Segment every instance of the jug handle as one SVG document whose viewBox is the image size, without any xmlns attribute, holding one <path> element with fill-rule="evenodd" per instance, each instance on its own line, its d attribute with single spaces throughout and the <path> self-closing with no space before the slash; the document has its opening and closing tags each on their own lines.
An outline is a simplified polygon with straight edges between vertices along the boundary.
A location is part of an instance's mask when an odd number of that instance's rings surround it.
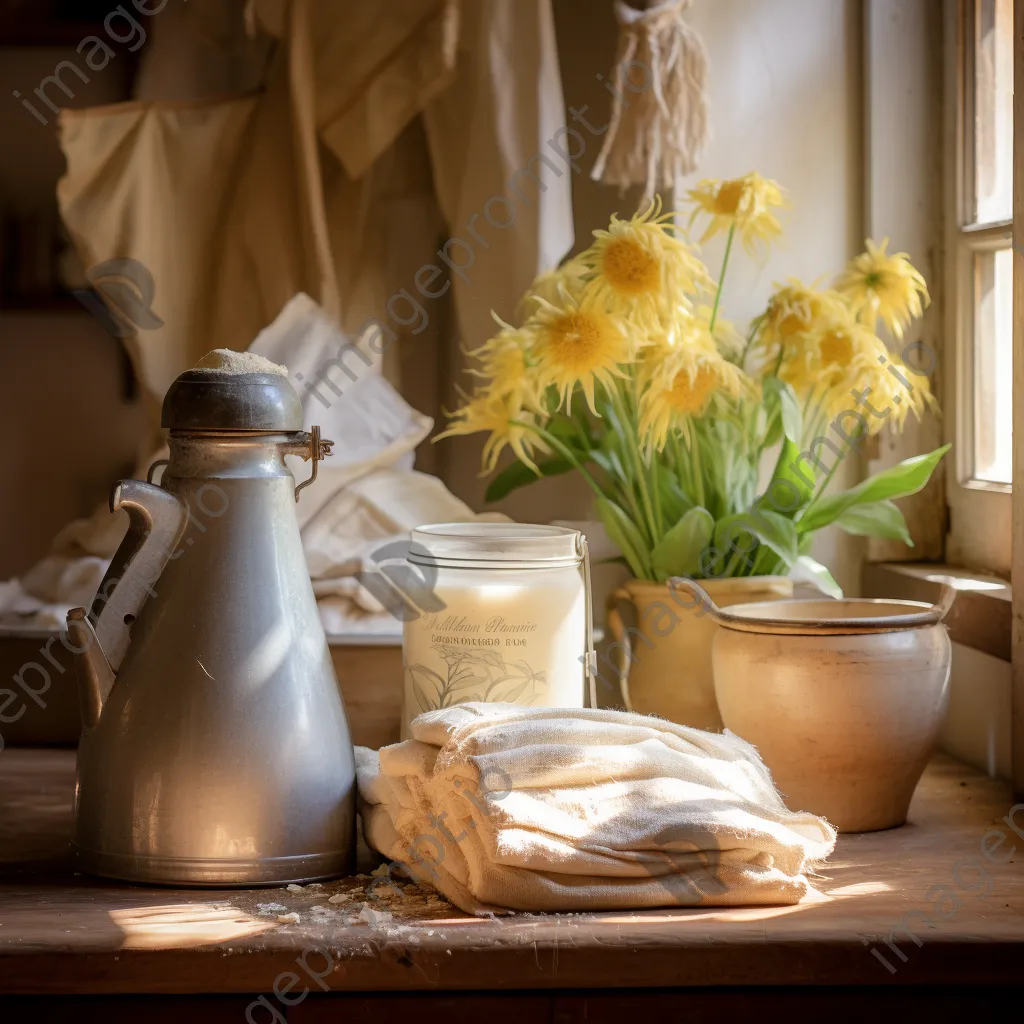
<svg viewBox="0 0 1024 1024">
<path fill-rule="evenodd" d="M 117 672 L 127 652 L 130 640 L 129 628 L 148 596 L 155 596 L 153 587 L 185 531 L 189 512 L 182 501 L 161 487 L 137 480 L 122 480 L 113 487 L 110 500 L 111 511 L 125 510 L 129 518 L 129 530 L 116 552 L 94 598 L 89 617 L 94 624 L 99 646 L 113 672 Z"/>
</svg>

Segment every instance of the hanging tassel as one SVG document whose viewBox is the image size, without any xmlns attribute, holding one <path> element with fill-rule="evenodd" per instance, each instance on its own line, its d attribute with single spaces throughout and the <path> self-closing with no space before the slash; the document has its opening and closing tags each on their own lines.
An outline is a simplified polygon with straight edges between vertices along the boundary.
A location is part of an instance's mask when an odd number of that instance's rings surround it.
<svg viewBox="0 0 1024 1024">
<path fill-rule="evenodd" d="M 692 0 L 666 0 L 640 11 L 617 0 L 615 8 L 620 30 L 615 69 L 615 85 L 608 84 L 614 98 L 607 136 L 590 177 L 624 190 L 637 184 L 645 187 L 641 206 L 649 205 L 656 191 L 672 188 L 677 180 L 697 167 L 697 158 L 708 139 L 706 84 L 707 54 L 700 37 L 682 17 Z"/>
</svg>

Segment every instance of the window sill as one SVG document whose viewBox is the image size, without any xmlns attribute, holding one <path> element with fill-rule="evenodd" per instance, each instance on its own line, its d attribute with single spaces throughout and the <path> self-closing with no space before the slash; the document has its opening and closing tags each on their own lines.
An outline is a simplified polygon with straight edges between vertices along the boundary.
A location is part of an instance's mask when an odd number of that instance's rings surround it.
<svg viewBox="0 0 1024 1024">
<path fill-rule="evenodd" d="M 952 641 L 1009 662 L 1011 658 L 1012 593 L 1010 584 L 999 578 L 937 563 L 866 563 L 862 571 L 862 591 L 864 597 L 881 597 L 938 603 L 943 582 L 953 585 L 958 592 L 953 608 L 945 621 Z"/>
</svg>

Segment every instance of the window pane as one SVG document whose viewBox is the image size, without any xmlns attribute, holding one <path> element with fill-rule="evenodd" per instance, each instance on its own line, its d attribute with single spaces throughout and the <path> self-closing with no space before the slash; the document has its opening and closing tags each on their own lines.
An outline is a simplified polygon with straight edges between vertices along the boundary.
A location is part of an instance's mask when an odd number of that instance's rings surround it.
<svg viewBox="0 0 1024 1024">
<path fill-rule="evenodd" d="M 1012 215 L 1013 49 L 1013 0 L 975 0 L 974 78 L 975 151 L 974 158 L 974 223 L 988 223 L 1010 219 Z"/>
<path fill-rule="evenodd" d="M 1012 251 L 1008 248 L 994 252 L 978 253 L 975 257 L 975 349 L 974 372 L 974 477 L 979 480 L 1010 484 L 1012 475 Z"/>
</svg>

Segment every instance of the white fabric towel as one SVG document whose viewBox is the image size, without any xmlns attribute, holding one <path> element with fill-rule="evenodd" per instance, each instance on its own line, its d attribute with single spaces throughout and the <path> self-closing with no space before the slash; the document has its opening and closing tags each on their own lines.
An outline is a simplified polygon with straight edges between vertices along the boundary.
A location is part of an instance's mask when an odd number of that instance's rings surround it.
<svg viewBox="0 0 1024 1024">
<path fill-rule="evenodd" d="M 804 872 L 831 853 L 836 833 L 823 818 L 787 810 L 755 748 L 733 734 L 712 734 L 643 715 L 606 710 L 527 708 L 511 704 L 467 703 L 422 714 L 412 724 L 413 739 L 377 750 L 355 748 L 361 811 L 367 843 L 421 881 L 430 883 L 464 911 L 480 914 L 505 910 L 550 911 L 797 903 L 812 891 Z"/>
<path fill-rule="evenodd" d="M 329 633 L 401 637 L 402 621 L 381 604 L 380 595 L 400 604 L 401 596 L 380 576 L 375 592 L 359 582 L 368 574 L 375 574 L 386 559 L 403 558 L 410 530 L 422 523 L 506 519 L 501 513 L 476 514 L 437 478 L 413 470 L 414 450 L 432 430 L 432 420 L 411 408 L 381 374 L 356 358 L 348 357 L 359 373 L 353 382 L 338 372 L 319 388 L 307 388 L 351 341 L 307 294 L 294 296 L 274 322 L 260 333 L 248 350 L 286 367 L 302 403 L 304 430 L 319 424 L 325 437 L 337 443 L 331 458 L 320 467 L 318 476 L 296 507 L 304 550 L 325 630 Z M 19 580 L 0 582 L 0 627 L 63 629 L 69 607 L 89 606 L 127 526 L 126 516 L 112 516 L 104 505 L 87 520 L 77 520 L 61 531 L 50 553 Z M 299 480 L 309 477 L 309 464 L 291 455 L 286 461 Z M 153 452 L 135 471 L 143 479 L 151 462 L 168 456 L 168 448 Z"/>
</svg>

